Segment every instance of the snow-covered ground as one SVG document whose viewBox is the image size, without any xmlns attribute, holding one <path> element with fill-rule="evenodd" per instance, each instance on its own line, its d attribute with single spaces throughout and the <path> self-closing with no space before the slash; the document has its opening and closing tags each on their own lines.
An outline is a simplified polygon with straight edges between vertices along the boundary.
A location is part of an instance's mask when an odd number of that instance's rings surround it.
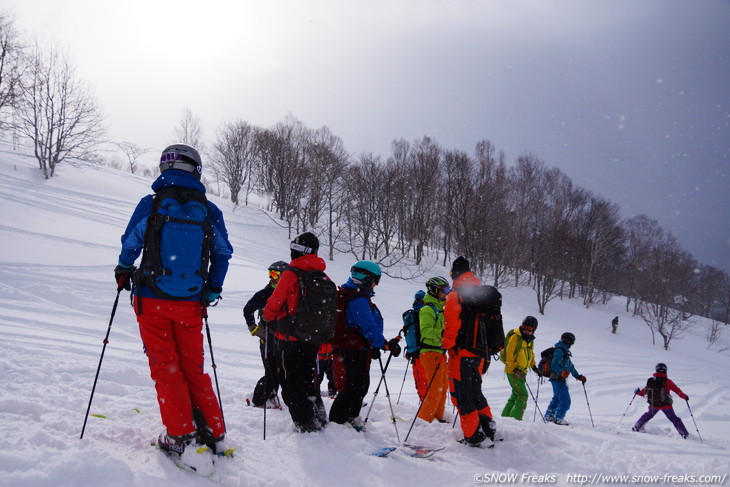
<svg viewBox="0 0 730 487">
<path fill-rule="evenodd" d="M 233 207 L 230 202 L 211 197 L 223 211 L 235 250 L 220 306 L 211 309 L 209 319 L 226 424 L 238 448 L 235 459 L 220 462 L 212 481 L 180 470 L 149 444 L 162 430 L 154 391 L 127 292 L 123 292 L 112 325 L 91 412 L 106 418 L 90 417 L 83 440 L 79 438 L 116 291 L 112 273 L 120 249 L 119 238 L 138 199 L 149 191 L 151 181 L 113 169 L 60 166 L 56 177 L 44 181 L 31 157 L 12 151 L 8 143 L 0 142 L 0 395 L 0 486 L 151 486 L 174 485 L 281 486 L 478 485 L 482 483 L 550 484 L 601 483 L 616 485 L 701 483 L 719 485 L 730 472 L 730 361 L 727 353 L 707 348 L 701 323 L 691 336 L 673 342 L 669 352 L 651 344 L 651 334 L 643 322 L 627 313 L 622 297 L 586 310 L 578 300 L 551 301 L 545 317 L 538 315 L 534 294 L 530 288 L 503 288 L 505 328 L 516 327 L 526 314 L 539 316 L 536 350 L 553 345 L 563 331 L 575 332 L 574 364 L 588 379 L 585 396 L 580 383 L 570 380 L 573 405 L 567 416 L 570 428 L 534 421 L 534 402 L 529 405 L 523 422 L 498 417 L 510 391 L 499 362 L 485 375 L 484 388 L 503 439 L 494 449 L 473 449 L 455 442 L 461 432 L 447 424 L 415 425 L 408 442 L 446 447 L 430 460 L 410 458 L 398 450 L 385 459 L 367 455 L 383 445 L 398 445 L 385 391 L 381 388 L 370 415 L 367 433 L 358 433 L 346 426 L 330 425 L 321 433 L 295 434 L 287 411 L 268 410 L 265 441 L 263 437 L 263 410 L 245 406 L 262 371 L 257 342 L 244 327 L 241 309 L 252 294 L 266 284 L 266 267 L 275 260 L 288 260 L 288 234 L 260 209 Z M 647 404 L 638 396 L 629 407 L 635 387 L 643 385 L 659 360 L 668 363 L 670 377 L 689 395 L 697 429 L 683 400 L 675 400 L 676 410 L 692 435 L 683 441 L 661 413 L 649 423 L 646 435 L 629 431 Z M 400 358 L 392 360 L 387 379 L 401 441 L 405 436 L 419 404 L 409 372 L 399 401 L 396 405 L 407 362 Z M 383 278 L 375 299 L 385 316 L 388 338 L 400 330 L 400 315 L 422 283 Z M 338 283 L 344 282 L 354 259 L 340 254 L 328 266 L 328 273 Z M 539 385 L 531 373 L 529 384 L 543 412 L 550 398 L 549 384 Z M 380 375 L 374 363 L 369 403 Z M 610 334 L 610 320 L 619 315 L 619 334 Z M 447 269 L 435 267 L 427 275 L 448 275 Z"/>
</svg>

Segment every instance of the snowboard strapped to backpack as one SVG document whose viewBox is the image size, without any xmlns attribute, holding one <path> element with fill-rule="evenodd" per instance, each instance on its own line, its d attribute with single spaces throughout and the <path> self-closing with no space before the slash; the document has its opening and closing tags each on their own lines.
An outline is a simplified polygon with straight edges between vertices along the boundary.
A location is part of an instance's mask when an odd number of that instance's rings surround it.
<svg viewBox="0 0 730 487">
<path fill-rule="evenodd" d="M 672 398 L 666 391 L 666 378 L 662 377 L 651 377 L 648 378 L 645 390 L 645 396 L 649 404 L 653 407 L 659 407 L 673 404 Z"/>
<path fill-rule="evenodd" d="M 208 276 L 212 235 L 212 228 L 210 222 L 210 211 L 206 197 L 201 191 L 174 186 L 161 189 L 154 195 L 151 210 L 144 237 L 144 250 L 140 266 L 134 277 L 135 286 L 147 286 L 160 298 L 172 300 L 188 300 L 200 296 L 205 287 Z"/>
<path fill-rule="evenodd" d="M 458 296 L 462 307 L 461 318 L 462 325 L 459 331 L 456 341 L 457 348 L 465 349 L 481 357 L 496 355 L 504 348 L 505 338 L 501 313 L 502 298 L 501 294 L 495 287 L 487 285 L 464 286 L 457 289 Z"/>
<path fill-rule="evenodd" d="M 298 308 L 296 312 L 279 321 L 280 331 L 286 335 L 291 335 L 304 342 L 315 345 L 320 345 L 330 340 L 335 332 L 335 326 L 338 313 L 337 309 L 338 299 L 337 287 L 331 279 L 322 271 L 317 270 L 305 271 L 295 267 L 290 267 L 290 271 L 297 275 L 299 286 L 299 295 Z"/>
</svg>

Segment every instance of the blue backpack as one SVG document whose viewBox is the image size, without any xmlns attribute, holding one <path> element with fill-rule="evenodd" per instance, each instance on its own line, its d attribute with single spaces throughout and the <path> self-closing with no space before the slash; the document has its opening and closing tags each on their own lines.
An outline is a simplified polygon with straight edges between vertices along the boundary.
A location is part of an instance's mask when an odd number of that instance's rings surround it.
<svg viewBox="0 0 730 487">
<path fill-rule="evenodd" d="M 208 203 L 204 194 L 200 191 L 173 186 L 164 188 L 155 194 L 144 238 L 144 252 L 138 273 L 139 277 L 135 284 L 147 286 L 160 298 L 174 300 L 189 300 L 201 295 L 207 281 L 212 235 Z"/>
<path fill-rule="evenodd" d="M 418 352 L 422 345 L 421 340 L 419 318 L 419 312 L 422 307 L 412 308 L 405 311 L 402 316 L 403 322 L 403 331 L 406 342 L 406 352 L 410 354 L 414 354 Z M 433 310 L 437 317 L 438 315 L 438 311 L 435 306 L 428 304 L 424 306 L 430 306 Z"/>
</svg>

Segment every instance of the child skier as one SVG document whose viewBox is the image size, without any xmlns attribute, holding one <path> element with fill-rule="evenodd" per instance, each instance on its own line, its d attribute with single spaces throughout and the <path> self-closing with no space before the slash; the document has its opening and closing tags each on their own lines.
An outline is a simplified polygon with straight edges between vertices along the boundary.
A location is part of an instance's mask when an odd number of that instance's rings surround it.
<svg viewBox="0 0 730 487">
<path fill-rule="evenodd" d="M 641 416 L 631 430 L 643 433 L 645 424 L 655 416 L 659 410 L 663 411 L 665 415 L 673 424 L 680 435 L 684 438 L 688 438 L 688 432 L 682 421 L 675 413 L 672 406 L 673 401 L 670 392 L 673 391 L 681 398 L 688 401 L 688 397 L 672 380 L 667 377 L 667 365 L 663 363 L 658 363 L 655 368 L 655 372 L 652 377 L 648 379 L 647 386 L 642 389 L 636 388 L 634 392 L 641 397 L 646 396 L 649 407 L 648 411 Z"/>
</svg>

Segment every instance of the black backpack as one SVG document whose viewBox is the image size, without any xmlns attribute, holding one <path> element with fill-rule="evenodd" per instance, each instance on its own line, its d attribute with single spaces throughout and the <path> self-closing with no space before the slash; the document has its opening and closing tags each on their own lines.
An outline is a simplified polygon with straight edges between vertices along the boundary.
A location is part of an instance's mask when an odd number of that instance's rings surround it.
<svg viewBox="0 0 730 487">
<path fill-rule="evenodd" d="M 653 407 L 659 407 L 672 404 L 673 402 L 671 396 L 666 393 L 666 379 L 663 377 L 650 377 L 647 381 L 645 392 L 645 396 L 649 404 Z"/>
<path fill-rule="evenodd" d="M 144 237 L 144 250 L 140 266 L 134 277 L 134 284 L 148 287 L 160 298 L 172 300 L 188 300 L 201 294 L 207 282 L 210 258 L 212 231 L 208 201 L 201 191 L 174 186 L 161 189 L 154 195 L 151 210 Z"/>
<path fill-rule="evenodd" d="M 505 337 L 501 313 L 502 298 L 501 294 L 495 287 L 486 285 L 478 286 L 464 286 L 457 290 L 462 308 L 461 317 L 460 315 L 462 325 L 459 331 L 456 341 L 456 348 L 465 349 L 481 357 L 491 356 L 497 354 L 505 347 Z M 474 322 L 476 326 L 463 326 Z"/>
<path fill-rule="evenodd" d="M 321 270 L 305 271 L 292 266 L 290 270 L 297 275 L 299 283 L 299 304 L 295 314 L 291 315 L 286 319 L 280 321 L 283 334 L 291 335 L 309 344 L 320 345 L 328 341 L 334 336 L 338 312 L 338 298 L 337 287 L 331 279 Z"/>
<path fill-rule="evenodd" d="M 541 352 L 541 358 L 537 366 L 539 373 L 540 377 L 549 377 L 552 372 L 551 365 L 555 350 L 554 346 L 546 349 Z"/>
</svg>

